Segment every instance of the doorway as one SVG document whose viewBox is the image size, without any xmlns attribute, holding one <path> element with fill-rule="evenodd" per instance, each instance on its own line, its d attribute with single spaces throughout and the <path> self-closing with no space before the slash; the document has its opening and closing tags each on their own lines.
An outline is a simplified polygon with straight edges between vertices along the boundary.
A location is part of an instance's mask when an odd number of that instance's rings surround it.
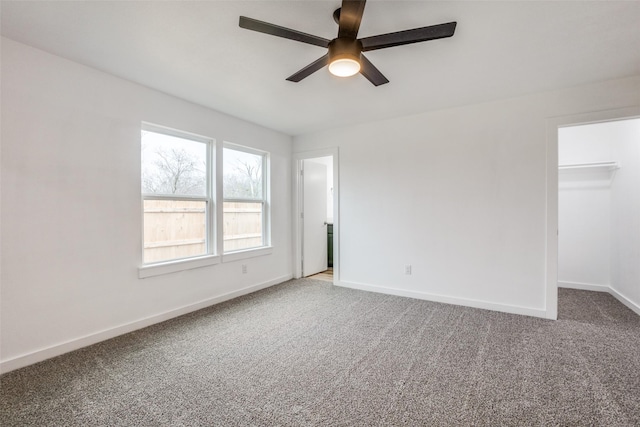
<svg viewBox="0 0 640 427">
<path fill-rule="evenodd" d="M 607 292 L 640 315 L 640 267 L 634 257 L 640 250 L 640 227 L 636 220 L 640 217 L 640 122 L 638 109 L 631 108 L 555 119 L 550 124 L 548 168 L 547 273 L 547 318 L 557 318 L 557 293 L 559 287 Z"/>
<path fill-rule="evenodd" d="M 339 198 L 338 163 L 337 148 L 294 154 L 294 200 L 295 214 L 294 278 L 308 277 L 337 283 L 339 276 L 339 225 L 338 204 Z"/>
</svg>

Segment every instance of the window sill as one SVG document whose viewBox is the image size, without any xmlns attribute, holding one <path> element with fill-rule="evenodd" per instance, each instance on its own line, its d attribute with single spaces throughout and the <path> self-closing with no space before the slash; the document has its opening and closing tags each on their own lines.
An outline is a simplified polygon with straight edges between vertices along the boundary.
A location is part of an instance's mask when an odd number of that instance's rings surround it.
<svg viewBox="0 0 640 427">
<path fill-rule="evenodd" d="M 178 260 L 146 265 L 139 267 L 138 272 L 138 278 L 144 278 L 167 274 L 192 269 L 218 264 L 219 264 L 221 260 L 219 255 L 207 255 L 201 257 Z"/>
<path fill-rule="evenodd" d="M 222 262 L 231 262 L 245 259 L 267 255 L 272 254 L 273 250 L 273 246 L 265 246 L 267 247 L 262 247 L 232 252 L 226 253 L 222 256 Z"/>
</svg>

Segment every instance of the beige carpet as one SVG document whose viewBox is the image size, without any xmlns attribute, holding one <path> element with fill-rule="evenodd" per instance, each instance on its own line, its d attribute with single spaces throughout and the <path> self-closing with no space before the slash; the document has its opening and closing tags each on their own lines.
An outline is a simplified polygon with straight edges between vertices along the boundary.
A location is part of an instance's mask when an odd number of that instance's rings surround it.
<svg viewBox="0 0 640 427">
<path fill-rule="evenodd" d="M 560 289 L 560 320 L 552 321 L 334 287 L 326 282 L 304 279 L 290 282 L 26 368 L 6 374 L 0 378 L 0 426 L 238 426 L 261 425 L 304 426 L 387 426 L 391 425 L 512 426 L 548 425 L 640 426 L 640 317 L 606 294 Z"/>
</svg>

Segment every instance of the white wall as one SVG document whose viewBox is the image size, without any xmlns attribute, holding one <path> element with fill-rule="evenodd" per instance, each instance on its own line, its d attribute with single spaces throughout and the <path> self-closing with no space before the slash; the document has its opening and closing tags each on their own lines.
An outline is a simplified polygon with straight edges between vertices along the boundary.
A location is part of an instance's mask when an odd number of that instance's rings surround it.
<svg viewBox="0 0 640 427">
<path fill-rule="evenodd" d="M 555 317 L 555 308 L 547 307 L 546 298 L 547 125 L 553 117 L 620 108 L 639 104 L 640 76 L 631 78 L 452 109 L 326 131 L 294 138 L 294 151 L 299 152 L 336 146 L 340 149 L 340 285 L 544 317 Z M 412 265 L 412 275 L 404 275 L 404 265 Z M 428 84 L 423 91 L 428 95 Z"/>
<path fill-rule="evenodd" d="M 235 295 L 286 280 L 292 276 L 291 225 L 291 141 L 290 137 L 160 93 L 6 39 L 2 39 L 2 196 L 1 325 L 0 360 L 5 371 L 198 308 Z M 140 127 L 142 120 L 215 138 L 220 143 L 225 140 L 271 152 L 272 236 L 273 254 L 145 279 L 138 279 L 138 267 L 141 261 Z M 248 274 L 241 274 L 241 263 L 248 266 Z"/>
<path fill-rule="evenodd" d="M 614 153 L 615 158 L 620 159 L 621 169 L 617 171 L 611 195 L 612 203 L 612 209 L 611 234 L 612 238 L 611 263 L 612 275 L 611 286 L 615 295 L 640 315 L 640 118 L 632 121 L 617 122 L 613 124 Z"/>
<path fill-rule="evenodd" d="M 610 257 L 611 188 L 617 170 L 606 168 L 579 168 L 561 169 L 558 176 L 559 191 L 558 198 L 558 281 L 560 286 L 594 289 L 594 287 L 607 287 L 611 284 Z M 582 125 L 561 128 L 558 132 L 558 163 L 562 166 L 589 163 L 614 161 L 613 150 L 613 141 L 596 125 Z"/>
</svg>

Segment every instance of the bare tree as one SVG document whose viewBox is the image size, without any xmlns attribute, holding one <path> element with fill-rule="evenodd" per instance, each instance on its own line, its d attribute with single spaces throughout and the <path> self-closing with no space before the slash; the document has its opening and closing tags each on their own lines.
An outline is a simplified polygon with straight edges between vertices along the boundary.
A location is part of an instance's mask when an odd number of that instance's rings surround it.
<svg viewBox="0 0 640 427">
<path fill-rule="evenodd" d="M 151 167 L 146 168 L 143 174 L 143 180 L 142 184 L 144 193 L 167 194 L 204 194 L 206 190 L 206 179 L 205 166 L 204 162 L 195 155 L 179 148 L 167 148 L 158 147 L 155 151 L 156 158 Z"/>
<path fill-rule="evenodd" d="M 254 199 L 262 197 L 262 159 L 258 158 L 251 161 L 238 159 L 233 169 L 235 173 L 224 175 L 224 194 L 226 198 L 249 198 Z"/>
<path fill-rule="evenodd" d="M 236 170 L 244 177 L 246 177 L 249 193 L 252 198 L 260 198 L 262 195 L 262 164 L 261 159 L 256 159 L 252 162 L 248 161 L 237 161 Z"/>
</svg>

